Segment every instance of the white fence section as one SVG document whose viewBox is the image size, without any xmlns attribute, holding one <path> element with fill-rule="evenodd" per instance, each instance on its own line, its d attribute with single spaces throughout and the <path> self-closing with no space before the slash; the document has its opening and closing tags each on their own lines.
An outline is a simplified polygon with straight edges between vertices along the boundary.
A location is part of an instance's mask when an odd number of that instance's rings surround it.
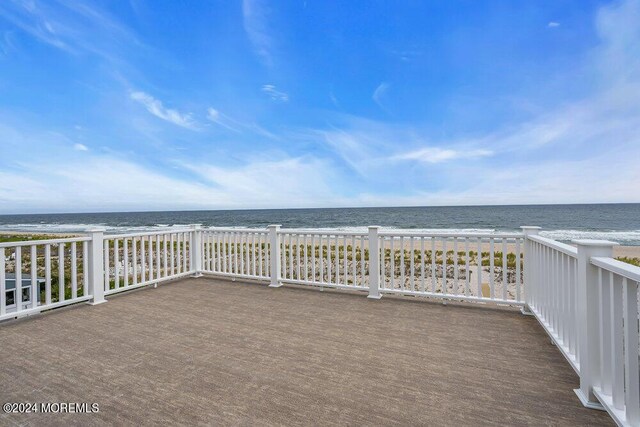
<svg viewBox="0 0 640 427">
<path fill-rule="evenodd" d="M 105 236 L 103 241 L 104 269 L 104 294 L 108 295 L 189 275 L 195 272 L 192 262 L 190 249 L 196 232 L 192 230 L 169 230 L 163 231 Z"/>
<path fill-rule="evenodd" d="M 265 281 L 275 288 L 285 283 L 365 291 L 373 300 L 389 294 L 522 306 L 523 312 L 533 314 L 580 377 L 580 387 L 575 391 L 585 406 L 607 410 L 619 425 L 640 426 L 639 321 L 639 296 L 640 268 L 614 260 L 611 255 L 614 243 L 599 241 L 575 241 L 573 246 L 538 236 L 539 227 L 523 227 L 523 233 L 445 233 L 384 232 L 373 226 L 363 233 L 356 232 L 282 229 L 276 224 L 265 229 L 203 228 L 195 224 L 189 228 L 104 236 L 104 230 L 90 230 L 87 236 L 52 240 L 0 243 L 0 321 L 80 302 L 102 303 L 108 295 L 189 275 L 196 277 L 202 274 Z"/>
<path fill-rule="evenodd" d="M 269 232 L 264 229 L 236 229 L 210 228 L 202 230 L 202 272 L 231 277 L 265 280 L 269 280 L 270 274 L 271 245 L 269 239 Z"/>
<path fill-rule="evenodd" d="M 580 388 L 575 392 L 586 407 L 606 409 L 618 425 L 640 426 L 639 322 L 640 314 L 638 309 L 640 273 L 640 268 L 612 259 L 613 242 L 581 240 L 574 241 L 576 247 L 538 236 L 536 229 L 528 229 L 526 240 L 525 282 L 527 287 L 527 306 L 540 323 L 580 377 Z"/>
<path fill-rule="evenodd" d="M 379 252 L 381 269 L 380 293 L 394 293 L 452 299 L 502 303 L 517 305 L 523 304 L 522 253 L 523 235 L 519 233 L 505 234 L 455 234 L 433 233 L 428 234 L 389 232 L 381 232 L 380 237 Z"/>
<path fill-rule="evenodd" d="M 92 291 L 88 284 L 89 237 L 79 237 L 50 240 L 0 243 L 0 320 L 37 313 L 43 310 L 90 300 L 92 296 Z"/>
<path fill-rule="evenodd" d="M 577 249 L 572 246 L 532 234 L 527 236 L 527 277 L 527 306 L 536 317 L 574 369 L 578 374 L 580 366 L 577 324 Z"/>
<path fill-rule="evenodd" d="M 598 330 L 588 333 L 589 347 L 595 350 L 591 366 L 590 377 L 585 379 L 586 385 L 581 380 L 581 386 L 592 387 L 594 395 L 619 424 L 638 425 L 640 421 L 639 335 L 638 288 L 640 280 L 640 269 L 606 257 L 590 257 L 590 270 L 594 270 L 597 277 L 597 283 L 593 291 L 598 312 L 588 314 L 593 316 L 591 324 L 598 325 Z"/>
<path fill-rule="evenodd" d="M 341 231 L 325 232 L 298 230 L 288 230 L 279 232 L 281 265 L 281 271 L 280 282 L 327 287 L 369 290 L 369 259 L 368 234 Z"/>
</svg>

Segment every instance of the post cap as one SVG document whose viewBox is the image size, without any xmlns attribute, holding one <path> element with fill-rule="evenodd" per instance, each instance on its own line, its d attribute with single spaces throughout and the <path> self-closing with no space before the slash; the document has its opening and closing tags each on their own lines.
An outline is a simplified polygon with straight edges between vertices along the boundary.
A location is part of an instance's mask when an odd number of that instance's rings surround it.
<svg viewBox="0 0 640 427">
<path fill-rule="evenodd" d="M 90 233 L 104 232 L 106 231 L 106 227 L 92 227 L 87 229 L 86 228 L 85 232 Z"/>
<path fill-rule="evenodd" d="M 572 240 L 572 243 L 582 246 L 617 246 L 620 244 L 615 242 L 604 240 L 581 239 L 575 239 L 577 240 Z"/>
<path fill-rule="evenodd" d="M 201 228 L 202 224 L 198 224 L 200 223 L 196 224 L 189 224 L 189 227 L 193 229 L 196 229 Z"/>
<path fill-rule="evenodd" d="M 270 224 L 272 225 L 268 225 L 267 228 L 279 228 L 283 225 L 277 224 Z"/>
<path fill-rule="evenodd" d="M 373 228 L 378 229 L 382 227 L 375 225 L 371 225 L 373 226 L 368 226 L 369 229 L 375 229 Z"/>
</svg>

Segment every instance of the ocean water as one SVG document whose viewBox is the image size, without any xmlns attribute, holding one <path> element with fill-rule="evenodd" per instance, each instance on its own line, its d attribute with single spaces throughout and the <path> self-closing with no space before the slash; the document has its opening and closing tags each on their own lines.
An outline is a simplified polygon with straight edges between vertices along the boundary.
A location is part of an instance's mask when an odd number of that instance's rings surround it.
<svg viewBox="0 0 640 427">
<path fill-rule="evenodd" d="M 449 230 L 493 232 L 518 230 L 521 225 L 536 225 L 542 227 L 542 235 L 562 241 L 583 238 L 612 240 L 624 245 L 640 246 L 640 204 L 586 204 L 578 205 L 477 206 L 457 207 L 408 207 L 293 209 L 148 212 L 90 213 L 11 215 L 0 215 L 0 231 L 65 232 L 80 232 L 97 225 L 106 227 L 109 232 L 119 232 L 184 225 L 198 223 L 208 226 L 241 227 L 264 227 L 270 224 L 279 224 L 287 228 L 336 228 L 344 230 L 364 230 L 369 225 L 378 225 L 388 229 L 411 229 L 417 231 L 440 231 Z"/>
</svg>

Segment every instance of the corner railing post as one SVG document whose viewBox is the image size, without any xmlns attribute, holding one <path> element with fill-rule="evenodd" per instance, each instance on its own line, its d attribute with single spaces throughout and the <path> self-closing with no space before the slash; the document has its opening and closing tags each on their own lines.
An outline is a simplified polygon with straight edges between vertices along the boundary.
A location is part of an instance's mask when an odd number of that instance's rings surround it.
<svg viewBox="0 0 640 427">
<path fill-rule="evenodd" d="M 280 238 L 279 234 L 281 225 L 269 225 L 268 228 L 269 232 L 270 258 L 270 287 L 278 287 L 282 286 L 281 279 L 281 257 Z"/>
<path fill-rule="evenodd" d="M 590 261 L 592 257 L 612 257 L 614 242 L 598 240 L 573 240 L 577 247 L 577 302 L 576 306 L 577 340 L 580 357 L 580 388 L 574 390 L 580 399 L 584 406 L 595 409 L 604 409 L 593 393 L 593 386 L 599 384 L 600 379 L 599 306 L 599 288 L 598 270 Z"/>
<path fill-rule="evenodd" d="M 89 303 L 95 305 L 106 302 L 104 294 L 105 290 L 104 273 L 104 269 L 109 267 L 104 265 L 104 236 L 105 228 L 93 228 L 86 231 L 91 239 L 88 246 L 88 289 L 92 296 L 92 298 Z"/>
<path fill-rule="evenodd" d="M 368 229 L 369 262 L 369 291 L 368 298 L 373 299 L 380 299 L 381 295 L 379 290 L 380 278 L 380 266 L 379 262 L 380 256 L 379 238 L 378 235 L 380 226 L 370 226 Z M 364 261 L 364 248 L 362 248 L 362 257 Z"/>
<path fill-rule="evenodd" d="M 190 256 L 190 269 L 193 273 L 191 277 L 197 278 L 202 276 L 202 235 L 201 224 L 190 224 L 191 231 L 190 236 L 190 246 L 189 250 Z"/>
<path fill-rule="evenodd" d="M 523 270 L 524 278 L 523 295 L 522 295 L 524 303 L 525 303 L 521 311 L 523 315 L 532 315 L 531 307 L 532 299 L 532 293 L 534 284 L 533 269 L 534 268 L 533 261 L 533 257 L 532 244 L 528 237 L 534 235 L 538 235 L 541 227 L 535 226 L 522 226 L 521 229 L 524 235 L 523 260 L 524 272 Z"/>
</svg>

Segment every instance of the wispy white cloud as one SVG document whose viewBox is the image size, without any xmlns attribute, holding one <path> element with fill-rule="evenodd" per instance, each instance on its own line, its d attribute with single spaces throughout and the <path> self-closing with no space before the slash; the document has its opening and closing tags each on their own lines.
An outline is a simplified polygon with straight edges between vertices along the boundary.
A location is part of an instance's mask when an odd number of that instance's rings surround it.
<svg viewBox="0 0 640 427">
<path fill-rule="evenodd" d="M 207 111 L 207 119 L 216 124 L 234 132 L 240 132 L 240 124 L 236 122 L 218 110 L 210 106 Z"/>
<path fill-rule="evenodd" d="M 263 127 L 255 123 L 241 121 L 231 117 L 212 107 L 207 108 L 207 119 L 212 122 L 232 132 L 239 133 L 250 132 L 272 140 L 280 140 L 279 136 L 269 131 Z"/>
<path fill-rule="evenodd" d="M 181 113 L 173 109 L 165 108 L 160 100 L 153 98 L 155 97 L 140 91 L 130 93 L 131 99 L 143 105 L 153 115 L 161 119 L 182 127 L 193 130 L 197 129 L 197 125 L 190 113 Z"/>
<path fill-rule="evenodd" d="M 80 143 L 76 143 L 75 145 L 74 143 L 74 149 L 77 151 L 89 151 L 89 148 L 85 145 Z"/>
<path fill-rule="evenodd" d="M 287 93 L 277 90 L 275 85 L 270 84 L 266 84 L 261 87 L 262 92 L 268 95 L 273 101 L 282 102 L 289 102 L 289 96 Z"/>
<path fill-rule="evenodd" d="M 413 160 L 428 163 L 439 163 L 453 160 L 468 159 L 492 156 L 493 152 L 489 150 L 478 149 L 474 150 L 459 150 L 436 147 L 426 147 L 413 151 L 397 155 L 393 158 L 399 160 Z"/>
<path fill-rule="evenodd" d="M 269 23 L 269 10 L 262 0 L 243 0 L 242 4 L 243 20 L 244 28 L 256 54 L 259 56 L 266 65 L 271 66 L 273 62 L 272 55 L 273 46 L 274 42 L 270 32 Z"/>
<path fill-rule="evenodd" d="M 339 101 L 333 92 L 332 90 L 329 94 L 329 97 L 335 107 L 340 108 L 341 108 L 340 102 Z"/>
<path fill-rule="evenodd" d="M 560 23 L 559 22 L 551 21 L 548 23 L 548 27 L 551 28 L 555 28 L 560 26 Z"/>
<path fill-rule="evenodd" d="M 388 83 L 382 82 L 377 86 L 372 95 L 372 99 L 379 107 L 385 111 L 385 112 L 390 113 L 388 109 L 387 109 L 385 105 L 383 105 L 382 100 L 385 95 L 387 92 L 390 86 Z"/>
<path fill-rule="evenodd" d="M 138 50 L 145 47 L 128 27 L 123 25 L 106 11 L 95 6 L 80 2 L 65 0 L 53 3 L 32 0 L 28 1 L 16 1 L 0 2 L 0 16 L 10 22 L 18 29 L 41 42 L 72 54 L 89 53 L 95 54 L 113 63 L 122 60 L 122 56 L 119 51 L 133 46 Z"/>
</svg>

